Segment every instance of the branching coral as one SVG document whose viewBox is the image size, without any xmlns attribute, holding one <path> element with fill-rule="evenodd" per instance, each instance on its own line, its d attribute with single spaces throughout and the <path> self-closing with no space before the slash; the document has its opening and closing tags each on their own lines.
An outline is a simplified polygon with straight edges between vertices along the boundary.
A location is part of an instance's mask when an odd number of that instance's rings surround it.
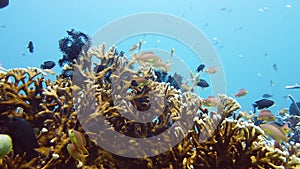
<svg viewBox="0 0 300 169">
<path fill-rule="evenodd" d="M 44 79 L 44 75 L 37 68 L 19 69 L 13 69 L 6 72 L 0 73 L 0 107 L 1 117 L 15 116 L 27 120 L 35 129 L 39 148 L 35 149 L 39 156 L 28 161 L 24 160 L 24 154 L 14 155 L 14 151 L 4 157 L 0 168 L 74 168 L 78 167 L 87 168 L 284 168 L 294 168 L 300 165 L 298 144 L 289 144 L 288 148 L 280 149 L 267 143 L 262 130 L 258 127 L 242 120 L 243 116 L 234 112 L 241 107 L 235 100 L 224 95 L 218 95 L 219 103 L 215 111 L 207 109 L 202 98 L 190 92 L 181 92 L 167 83 L 156 81 L 157 75 L 151 66 L 137 64 L 136 60 L 128 60 L 126 56 L 117 52 L 114 46 L 106 50 L 103 44 L 83 52 L 72 66 L 73 78 L 67 78 L 59 77 L 53 82 Z M 78 161 L 70 156 L 67 149 L 68 145 L 77 145 L 68 136 L 69 130 L 75 130 L 83 134 L 86 140 L 84 151 L 83 166 L 78 165 Z M 130 138 L 127 142 L 119 143 L 117 139 L 109 135 L 109 131 L 115 131 Z M 118 155 L 125 154 L 129 151 L 142 158 L 133 158 Z M 116 154 L 106 150 L 96 144 L 100 144 L 114 148 Z M 0 132 L 5 134 L 5 127 L 0 122 Z M 134 138 L 145 139 L 146 144 L 142 144 Z M 175 144 L 170 144 L 176 139 L 180 140 Z M 166 151 L 159 152 L 159 150 L 167 147 Z M 156 142 L 150 140 L 157 137 Z M 148 156 L 149 152 L 156 155 Z M 23 108 L 22 112 L 16 110 Z"/>
</svg>

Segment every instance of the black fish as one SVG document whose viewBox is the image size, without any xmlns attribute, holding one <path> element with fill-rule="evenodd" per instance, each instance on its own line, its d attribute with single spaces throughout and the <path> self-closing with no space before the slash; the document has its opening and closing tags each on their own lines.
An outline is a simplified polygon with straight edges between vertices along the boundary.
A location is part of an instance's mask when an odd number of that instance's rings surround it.
<svg viewBox="0 0 300 169">
<path fill-rule="evenodd" d="M 271 107 L 274 103 L 274 101 L 266 99 L 262 99 L 257 101 L 253 104 L 254 112 L 255 113 L 256 112 L 256 108 L 260 109 L 267 108 Z"/>
<path fill-rule="evenodd" d="M 4 7 L 8 6 L 9 2 L 9 0 L 0 0 L 0 8 L 4 8 Z"/>
<path fill-rule="evenodd" d="M 262 95 L 263 98 L 268 98 L 273 97 L 273 95 L 265 93 L 265 94 Z"/>
<path fill-rule="evenodd" d="M 197 72 L 204 71 L 202 70 L 206 67 L 205 66 L 204 64 L 200 64 L 197 68 L 196 72 L 197 70 Z"/>
<path fill-rule="evenodd" d="M 51 61 L 46 61 L 42 64 L 41 64 L 40 68 L 43 69 L 51 69 L 56 65 L 55 62 Z"/>
<path fill-rule="evenodd" d="M 132 86 L 137 87 L 138 85 L 139 84 L 135 81 L 137 80 L 132 80 L 131 83 Z"/>
<path fill-rule="evenodd" d="M 34 49 L 33 42 L 31 41 L 30 40 L 27 47 L 30 53 L 33 53 Z"/>
<path fill-rule="evenodd" d="M 25 151 L 27 160 L 31 159 L 32 158 L 37 157 L 38 153 L 33 149 L 39 147 L 38 143 L 35 136 L 34 131 L 30 123 L 27 121 L 21 118 L 15 117 L 9 117 L 7 122 L 5 122 L 8 129 L 8 134 L 11 136 L 13 143 L 14 154 L 23 154 Z"/>
<path fill-rule="evenodd" d="M 278 71 L 278 67 L 277 64 L 273 64 L 273 67 L 274 71 L 278 72 L 276 71 Z"/>
<path fill-rule="evenodd" d="M 203 88 L 209 87 L 209 85 L 204 79 L 200 79 L 198 83 L 197 82 L 197 86 L 199 86 Z"/>
</svg>

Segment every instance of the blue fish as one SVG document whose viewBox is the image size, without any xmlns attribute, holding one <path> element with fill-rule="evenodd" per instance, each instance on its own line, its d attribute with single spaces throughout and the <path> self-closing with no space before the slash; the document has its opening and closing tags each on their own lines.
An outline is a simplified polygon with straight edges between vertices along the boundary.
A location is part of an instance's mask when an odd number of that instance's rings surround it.
<svg viewBox="0 0 300 169">
<path fill-rule="evenodd" d="M 268 98 L 273 97 L 273 95 L 265 93 L 265 94 L 262 95 L 263 98 Z"/>
</svg>

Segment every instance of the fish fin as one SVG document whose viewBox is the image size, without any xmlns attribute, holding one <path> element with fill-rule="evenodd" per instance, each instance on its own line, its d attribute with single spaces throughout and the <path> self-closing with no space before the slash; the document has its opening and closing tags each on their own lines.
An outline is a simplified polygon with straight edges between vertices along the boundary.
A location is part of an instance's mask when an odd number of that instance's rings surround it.
<svg viewBox="0 0 300 169">
<path fill-rule="evenodd" d="M 257 105 L 256 104 L 252 104 L 253 108 L 253 114 L 257 113 L 256 112 L 256 109 Z"/>
</svg>

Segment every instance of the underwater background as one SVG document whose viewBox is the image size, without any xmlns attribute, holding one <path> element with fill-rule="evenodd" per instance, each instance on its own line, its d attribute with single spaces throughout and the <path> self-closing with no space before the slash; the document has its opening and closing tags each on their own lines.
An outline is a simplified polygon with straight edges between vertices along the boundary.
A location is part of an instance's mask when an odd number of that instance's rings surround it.
<svg viewBox="0 0 300 169">
<path fill-rule="evenodd" d="M 66 30 L 74 29 L 85 33 L 91 36 L 97 31 L 106 25 L 120 18 L 130 15 L 146 12 L 159 12 L 181 17 L 196 26 L 212 43 L 222 63 L 225 72 L 227 93 L 229 95 L 236 93 L 241 87 L 250 91 L 246 97 L 238 99 L 244 110 L 252 110 L 252 103 L 256 100 L 261 98 L 264 93 L 268 93 L 274 96 L 275 105 L 271 108 L 274 112 L 290 105 L 291 101 L 283 97 L 291 93 L 295 98 L 300 100 L 299 91 L 285 89 L 285 85 L 293 85 L 298 83 L 298 73 L 300 49 L 298 44 L 300 40 L 299 5 L 299 1 L 267 1 L 255 0 L 250 2 L 240 1 L 146 1 L 139 2 L 135 1 L 76 1 L 30 1 L 16 1 L 10 2 L 9 6 L 1 10 L 0 19 L 0 50 L 1 65 L 6 68 L 21 67 L 38 67 L 46 60 L 58 61 L 63 56 L 58 47 L 58 40 L 66 36 Z M 34 53 L 29 53 L 27 47 L 28 41 L 34 41 Z M 278 72 L 274 71 L 272 64 L 278 64 Z M 192 70 L 197 68 L 198 63 L 193 65 L 188 65 Z M 53 71 L 60 72 L 61 68 L 57 65 Z M 134 43 L 129 41 L 127 49 Z M 206 92 L 204 98 L 212 93 Z M 168 51 L 172 46 L 164 48 Z"/>
<path fill-rule="evenodd" d="M 98 31 L 121 18 L 133 15 L 154 12 L 174 16 L 186 21 L 193 25 L 204 35 L 214 48 L 221 62 L 222 70 L 225 76 L 226 90 L 224 94 L 237 100 L 240 106 L 238 110 L 244 112 L 253 113 L 253 103 L 263 98 L 264 93 L 272 95 L 269 99 L 274 101 L 274 105 L 265 107 L 278 117 L 280 111 L 285 108 L 289 108 L 292 103 L 289 96 L 293 96 L 296 102 L 300 102 L 300 88 L 287 89 L 287 86 L 299 85 L 300 49 L 299 43 L 300 39 L 300 1 L 285 1 L 257 0 L 247 1 L 219 1 L 215 0 L 207 1 L 188 0 L 184 1 L 177 0 L 169 1 L 135 1 L 131 0 L 123 1 L 113 0 L 109 1 L 89 0 L 91 1 L 51 0 L 40 1 L 34 0 L 27 1 L 10 1 L 8 6 L 0 9 L 0 65 L 7 70 L 15 68 L 39 67 L 46 61 L 53 61 L 57 64 L 53 69 L 57 75 L 61 73 L 63 66 L 59 66 L 58 61 L 63 58 L 63 53 L 59 48 L 59 41 L 68 36 L 67 31 L 74 30 L 85 34 L 91 37 Z M 129 58 L 131 53 L 127 50 L 143 38 L 142 50 L 155 49 L 170 52 L 173 47 L 174 53 L 195 75 L 198 66 L 205 63 L 201 62 L 195 54 L 184 44 L 171 38 L 158 35 L 150 35 L 146 37 L 133 35 L 124 39 L 116 44 L 119 51 L 124 51 Z M 210 86 L 203 88 L 197 87 L 197 94 L 202 98 L 207 98 L 212 95 L 212 85 L 210 80 L 213 74 L 201 73 L 200 78 L 206 80 Z M 189 78 L 190 72 L 182 68 L 180 64 L 172 67 L 170 71 L 185 74 L 184 78 Z M 131 25 L 125 25 L 126 29 L 147 23 L 156 21 L 145 20 Z M 234 94 L 238 93 L 240 89 L 244 89 L 248 92 L 241 97 L 234 98 Z M 45 78 L 55 81 L 56 75 L 47 74 Z M 34 49 L 31 53 L 28 48 L 29 42 L 33 43 Z M 116 30 L 111 30 L 112 37 Z M 300 143 L 298 136 L 295 141 Z M 285 118 L 281 123 L 289 120 Z"/>
</svg>

